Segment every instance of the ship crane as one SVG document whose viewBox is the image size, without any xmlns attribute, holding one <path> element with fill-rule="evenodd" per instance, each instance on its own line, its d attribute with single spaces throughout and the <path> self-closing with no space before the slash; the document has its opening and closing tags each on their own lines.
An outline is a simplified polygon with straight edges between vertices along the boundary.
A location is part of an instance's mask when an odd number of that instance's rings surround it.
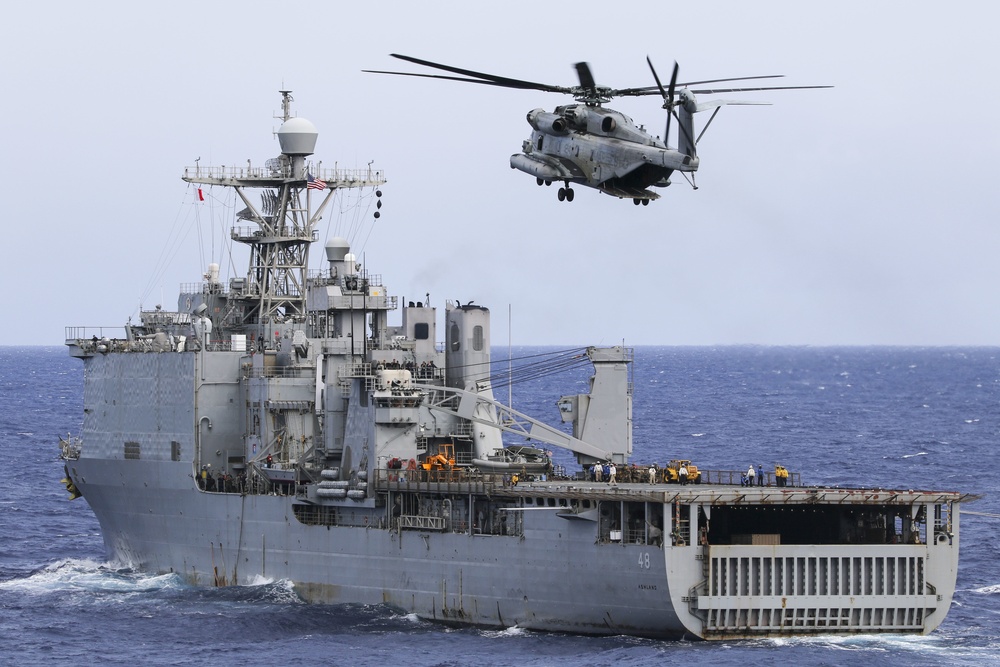
<svg viewBox="0 0 1000 667">
<path fill-rule="evenodd" d="M 568 450 L 574 453 L 604 461 L 612 460 L 615 455 L 624 453 L 610 451 L 581 440 L 521 413 L 493 399 L 478 393 L 456 388 L 419 384 L 412 384 L 413 388 L 428 392 L 427 406 L 436 411 L 451 415 L 480 424 Z M 497 420 L 484 419 L 481 414 L 496 414 Z M 497 411 L 476 409 L 484 405 Z"/>
</svg>

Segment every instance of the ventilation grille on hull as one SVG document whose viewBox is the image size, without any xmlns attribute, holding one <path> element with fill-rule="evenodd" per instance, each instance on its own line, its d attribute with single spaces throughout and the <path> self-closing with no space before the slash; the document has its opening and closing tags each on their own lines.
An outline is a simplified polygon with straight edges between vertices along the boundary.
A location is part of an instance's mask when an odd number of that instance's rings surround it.
<svg viewBox="0 0 1000 667">
<path fill-rule="evenodd" d="M 925 580 L 925 551 L 922 547 L 896 546 L 889 550 L 852 550 L 856 555 L 774 555 L 774 551 L 765 556 L 745 555 L 750 549 L 735 547 L 711 547 L 704 594 L 690 600 L 697 605 L 696 613 L 703 618 L 705 634 L 793 634 L 847 629 L 862 632 L 909 631 L 923 629 L 925 615 L 937 607 L 937 597 Z"/>
</svg>

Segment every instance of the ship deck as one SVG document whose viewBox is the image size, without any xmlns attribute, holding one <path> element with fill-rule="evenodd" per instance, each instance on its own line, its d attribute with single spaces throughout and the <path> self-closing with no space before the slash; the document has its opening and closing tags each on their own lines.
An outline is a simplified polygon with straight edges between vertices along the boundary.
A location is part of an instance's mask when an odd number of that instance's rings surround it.
<svg viewBox="0 0 1000 667">
<path fill-rule="evenodd" d="M 379 491 L 481 494 L 506 498 L 533 497 L 576 499 L 589 498 L 667 503 L 681 502 L 714 505 L 798 505 L 819 504 L 842 505 L 905 505 L 971 501 L 975 496 L 951 491 L 810 486 L 746 486 L 727 484 L 693 484 L 624 482 L 615 484 L 582 480 L 542 480 L 520 481 L 514 486 L 507 475 L 469 474 L 464 470 L 451 471 L 412 471 L 401 473 L 378 471 L 375 486 Z"/>
</svg>

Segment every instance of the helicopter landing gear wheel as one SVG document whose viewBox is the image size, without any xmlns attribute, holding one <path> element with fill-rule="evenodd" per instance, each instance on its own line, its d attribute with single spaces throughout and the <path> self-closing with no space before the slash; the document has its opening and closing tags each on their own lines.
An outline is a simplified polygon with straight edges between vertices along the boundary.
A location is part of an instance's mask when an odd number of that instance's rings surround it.
<svg viewBox="0 0 1000 667">
<path fill-rule="evenodd" d="M 552 182 L 551 180 L 545 180 L 544 182 L 546 186 L 551 186 Z"/>
<path fill-rule="evenodd" d="M 538 186 L 542 186 L 544 182 L 545 181 L 541 178 L 536 178 L 536 182 Z"/>
<path fill-rule="evenodd" d="M 638 198 L 634 198 L 633 200 L 633 204 L 637 206 L 640 205 L 640 201 Z"/>
<path fill-rule="evenodd" d="M 566 199 L 568 202 L 572 202 L 574 198 L 575 192 L 574 190 L 570 188 L 566 188 Z"/>
<path fill-rule="evenodd" d="M 646 199 L 645 199 L 641 201 L 643 206 L 648 206 L 650 200 Z"/>
<path fill-rule="evenodd" d="M 566 198 L 566 189 L 562 187 L 560 187 L 557 193 L 557 197 L 560 202 L 565 200 Z"/>
</svg>

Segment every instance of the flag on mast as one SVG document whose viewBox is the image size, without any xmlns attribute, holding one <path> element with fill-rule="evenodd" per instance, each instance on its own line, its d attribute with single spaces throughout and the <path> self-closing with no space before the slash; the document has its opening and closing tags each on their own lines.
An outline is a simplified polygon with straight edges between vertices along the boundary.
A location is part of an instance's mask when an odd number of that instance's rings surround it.
<svg viewBox="0 0 1000 667">
<path fill-rule="evenodd" d="M 322 190 L 326 188 L 326 183 L 322 180 L 314 177 L 307 172 L 307 189 L 311 189 Z"/>
</svg>

